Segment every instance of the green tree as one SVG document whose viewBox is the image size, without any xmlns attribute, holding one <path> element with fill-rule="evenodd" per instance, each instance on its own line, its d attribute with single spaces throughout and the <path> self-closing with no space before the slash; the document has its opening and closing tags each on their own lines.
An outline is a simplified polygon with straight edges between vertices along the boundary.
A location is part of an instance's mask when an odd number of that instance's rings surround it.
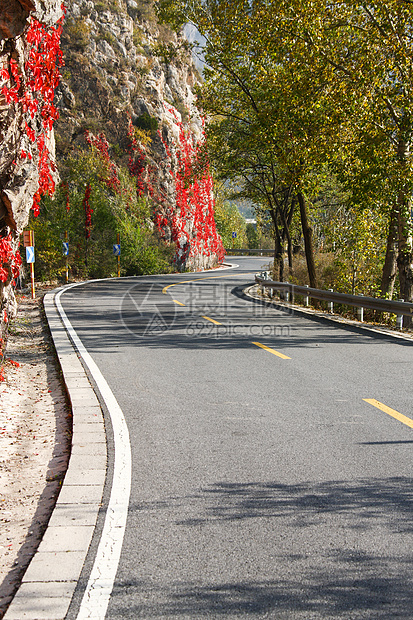
<svg viewBox="0 0 413 620">
<path fill-rule="evenodd" d="M 382 293 L 390 293 L 393 285 L 396 251 L 401 297 L 412 301 L 413 289 L 413 248 L 410 203 L 412 191 L 412 149 L 413 117 L 412 62 L 413 3 L 402 0 L 344 0 L 330 4 L 322 0 L 257 0 L 252 3 L 244 0 L 159 0 L 161 13 L 177 25 L 192 20 L 206 39 L 205 57 L 208 65 L 201 103 L 214 120 L 209 129 L 210 143 L 221 147 L 216 152 L 228 174 L 243 179 L 245 191 L 271 195 L 270 187 L 276 192 L 291 191 L 299 206 L 311 282 L 315 277 L 312 271 L 312 236 L 305 197 L 309 195 L 308 181 L 329 165 L 353 191 L 352 205 L 356 205 L 372 218 L 377 218 L 377 208 L 381 209 L 380 223 L 388 229 L 387 247 L 382 278 Z M 262 183 L 262 168 L 273 172 L 274 184 Z M 279 245 L 280 229 L 274 227 L 276 242 Z M 256 203 L 265 210 L 265 200 L 259 201 L 255 195 Z M 273 212 L 282 220 L 284 215 L 277 209 Z M 351 220 L 356 224 L 363 211 Z M 246 154 L 255 158 L 254 167 Z"/>
<path fill-rule="evenodd" d="M 240 213 L 236 206 L 230 203 L 217 201 L 215 207 L 215 220 L 218 231 L 222 239 L 225 248 L 244 248 L 247 246 L 246 227 L 246 223 L 245 219 Z M 233 233 L 236 233 L 236 238 L 232 237 Z"/>
<path fill-rule="evenodd" d="M 412 44 L 413 5 L 402 0 L 374 0 L 364 1 L 348 0 L 338 3 L 325 3 L 321 1 L 311 3 L 311 10 L 300 1 L 299 10 L 300 35 L 306 50 L 303 56 L 314 74 L 326 67 L 333 71 L 330 82 L 332 100 L 338 102 L 345 115 L 343 126 L 347 132 L 347 141 L 341 140 L 342 162 L 347 172 L 361 162 L 363 167 L 362 188 L 373 184 L 386 186 L 386 194 L 390 204 L 386 205 L 388 236 L 386 258 L 382 280 L 382 293 L 391 293 L 394 280 L 394 267 L 397 247 L 397 260 L 401 297 L 411 301 L 413 293 L 413 261 L 410 207 L 412 188 L 412 159 L 411 148 L 413 125 L 412 66 L 411 62 Z"/>
<path fill-rule="evenodd" d="M 65 271 L 66 259 L 63 255 L 62 242 L 67 235 L 69 243 L 69 267 L 73 278 L 97 278 L 115 276 L 117 272 L 117 262 L 113 252 L 113 246 L 117 241 L 117 234 L 121 236 L 121 275 L 167 272 L 171 270 L 173 246 L 168 247 L 158 238 L 153 229 L 150 204 L 145 197 L 138 197 L 135 181 L 126 170 L 116 169 L 116 183 L 107 183 L 110 178 L 108 163 L 103 160 L 96 148 L 92 147 L 89 151 L 80 151 L 66 160 L 63 174 L 65 181 L 58 189 L 53 199 L 47 197 L 43 198 L 40 215 L 31 222 L 35 231 L 36 247 L 36 275 L 44 280 L 61 278 Z M 88 200 L 91 213 L 90 237 L 86 233 L 85 195 L 87 188 L 91 188 Z"/>
<path fill-rule="evenodd" d="M 259 208 L 267 210 L 274 226 L 275 258 L 282 271 L 284 243 L 291 249 L 289 229 L 295 205 L 300 207 L 310 281 L 315 287 L 315 273 L 313 257 L 311 228 L 307 216 L 304 179 L 308 168 L 314 165 L 313 158 L 325 152 L 322 139 L 325 133 L 319 127 L 325 125 L 326 114 L 321 104 L 323 93 L 318 80 L 301 66 L 301 75 L 297 74 L 297 64 L 292 63 L 289 45 L 292 39 L 290 6 L 285 3 L 246 2 L 242 0 L 231 2 L 172 2 L 165 0 L 160 3 L 162 14 L 178 24 L 183 21 L 193 21 L 206 39 L 205 58 L 210 68 L 205 71 L 206 80 L 200 99 L 201 105 L 214 120 L 208 128 L 212 156 L 223 168 L 222 172 L 237 178 L 244 186 L 244 192 Z M 271 28 L 266 28 L 271 10 Z"/>
<path fill-rule="evenodd" d="M 246 234 L 248 241 L 248 248 L 254 249 L 258 249 L 259 237 L 256 228 L 253 224 L 249 223 L 247 223 L 246 228 Z"/>
</svg>

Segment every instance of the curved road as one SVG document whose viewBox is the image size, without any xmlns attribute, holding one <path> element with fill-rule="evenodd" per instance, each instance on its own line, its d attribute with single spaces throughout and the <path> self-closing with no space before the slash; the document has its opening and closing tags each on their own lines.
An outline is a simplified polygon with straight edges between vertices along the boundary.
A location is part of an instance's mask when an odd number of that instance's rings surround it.
<svg viewBox="0 0 413 620">
<path fill-rule="evenodd" d="M 241 291 L 266 264 L 262 258 L 232 258 L 240 267 L 228 271 L 133 278 L 88 283 L 66 291 L 60 298 L 67 316 L 114 393 L 128 424 L 132 455 L 132 486 L 122 553 L 106 616 L 110 620 L 132 618 L 300 618 L 412 618 L 412 443 L 413 412 L 411 392 L 412 344 L 307 317 L 243 298 Z M 98 540 L 95 542 L 68 616 L 76 619 Z"/>
</svg>

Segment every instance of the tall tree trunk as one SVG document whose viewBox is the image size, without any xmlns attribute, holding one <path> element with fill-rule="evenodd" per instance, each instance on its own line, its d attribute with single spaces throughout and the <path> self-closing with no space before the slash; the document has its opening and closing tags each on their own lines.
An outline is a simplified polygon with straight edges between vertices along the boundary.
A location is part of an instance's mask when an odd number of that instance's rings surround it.
<svg viewBox="0 0 413 620">
<path fill-rule="evenodd" d="M 397 260 L 398 238 L 398 216 L 396 208 L 392 208 L 390 216 L 389 227 L 387 239 L 387 243 L 385 261 L 383 267 L 381 282 L 381 294 L 383 297 L 388 296 L 389 299 L 392 299 L 397 271 Z"/>
<path fill-rule="evenodd" d="M 407 204 L 400 205 L 398 216 L 398 230 L 399 250 L 397 259 L 400 287 L 400 296 L 404 301 L 413 302 L 413 258 L 412 239 L 408 219 L 410 210 Z M 404 327 L 412 327 L 412 317 L 406 316 L 403 319 Z"/>
<path fill-rule="evenodd" d="M 410 203 L 408 195 L 404 188 L 400 190 L 398 201 L 398 253 L 397 262 L 399 275 L 400 289 L 400 297 L 408 302 L 413 301 L 413 249 L 412 236 L 410 228 Z M 398 157 L 401 165 L 405 167 L 408 149 L 406 140 L 402 136 L 398 145 Z M 403 322 L 406 327 L 412 327 L 412 317 L 404 317 Z"/>
<path fill-rule="evenodd" d="M 287 245 L 288 255 L 289 275 L 292 276 L 293 274 L 293 253 L 292 242 L 290 234 L 288 234 L 287 241 L 288 247 Z"/>
<path fill-rule="evenodd" d="M 275 240 L 274 255 L 274 276 L 277 280 L 277 270 L 278 272 L 278 281 L 283 282 L 284 280 L 284 265 L 283 248 L 277 236 Z"/>
<path fill-rule="evenodd" d="M 278 266 L 279 276 L 279 280 L 280 282 L 284 281 L 284 277 L 283 244 L 282 238 L 278 224 L 277 219 L 277 214 L 276 210 L 272 208 L 270 211 L 271 218 L 273 222 L 275 240 L 274 253 L 274 277 L 277 278 L 276 271 Z"/>
<path fill-rule="evenodd" d="M 308 220 L 306 207 L 304 195 L 300 192 L 297 192 L 297 198 L 299 203 L 302 229 L 303 233 L 308 275 L 309 277 L 310 287 L 316 288 L 316 274 L 314 256 L 313 240 L 312 237 L 313 231 Z"/>
<path fill-rule="evenodd" d="M 288 214 L 286 226 L 287 233 L 288 239 L 288 252 L 289 268 L 290 276 L 294 275 L 293 274 L 293 245 L 290 232 L 296 202 L 296 198 L 294 196 L 291 201 L 291 205 L 290 210 Z"/>
</svg>

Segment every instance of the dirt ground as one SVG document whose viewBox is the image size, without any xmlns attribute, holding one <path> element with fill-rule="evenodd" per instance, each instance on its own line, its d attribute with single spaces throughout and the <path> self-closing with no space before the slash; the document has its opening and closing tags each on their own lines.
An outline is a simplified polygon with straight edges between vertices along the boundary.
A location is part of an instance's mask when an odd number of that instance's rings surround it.
<svg viewBox="0 0 413 620">
<path fill-rule="evenodd" d="M 4 364 L 4 381 L 0 383 L 0 620 L 4 614 L 43 535 L 60 489 L 69 458 L 71 429 L 71 412 L 61 378 L 59 368 L 44 315 L 41 298 L 45 291 L 36 290 L 37 300 L 32 300 L 30 296 L 19 296 L 18 316 L 11 322 Z"/>
</svg>

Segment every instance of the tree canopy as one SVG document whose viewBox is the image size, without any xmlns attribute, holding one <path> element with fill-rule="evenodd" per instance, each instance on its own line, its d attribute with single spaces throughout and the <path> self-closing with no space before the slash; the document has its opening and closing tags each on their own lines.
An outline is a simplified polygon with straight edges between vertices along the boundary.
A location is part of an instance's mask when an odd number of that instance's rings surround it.
<svg viewBox="0 0 413 620">
<path fill-rule="evenodd" d="M 387 250 L 385 268 L 390 275 L 382 280 L 382 294 L 391 293 L 396 257 L 399 274 L 400 296 L 411 301 L 413 294 L 413 261 L 410 210 L 413 176 L 411 146 L 413 129 L 412 68 L 413 4 L 402 0 L 343 0 L 338 2 L 290 0 L 159 0 L 158 13 L 178 28 L 184 23 L 193 22 L 205 39 L 205 82 L 199 94 L 199 103 L 210 118 L 208 130 L 211 153 L 219 176 L 237 179 L 244 195 L 271 216 L 281 255 L 285 244 L 289 245 L 290 211 L 300 204 L 304 237 L 311 248 L 311 231 L 305 198 L 317 194 L 317 179 L 327 164 L 348 191 L 351 207 L 374 218 L 379 212 L 381 225 L 387 228 Z M 279 199 L 288 195 L 288 202 Z"/>
</svg>

